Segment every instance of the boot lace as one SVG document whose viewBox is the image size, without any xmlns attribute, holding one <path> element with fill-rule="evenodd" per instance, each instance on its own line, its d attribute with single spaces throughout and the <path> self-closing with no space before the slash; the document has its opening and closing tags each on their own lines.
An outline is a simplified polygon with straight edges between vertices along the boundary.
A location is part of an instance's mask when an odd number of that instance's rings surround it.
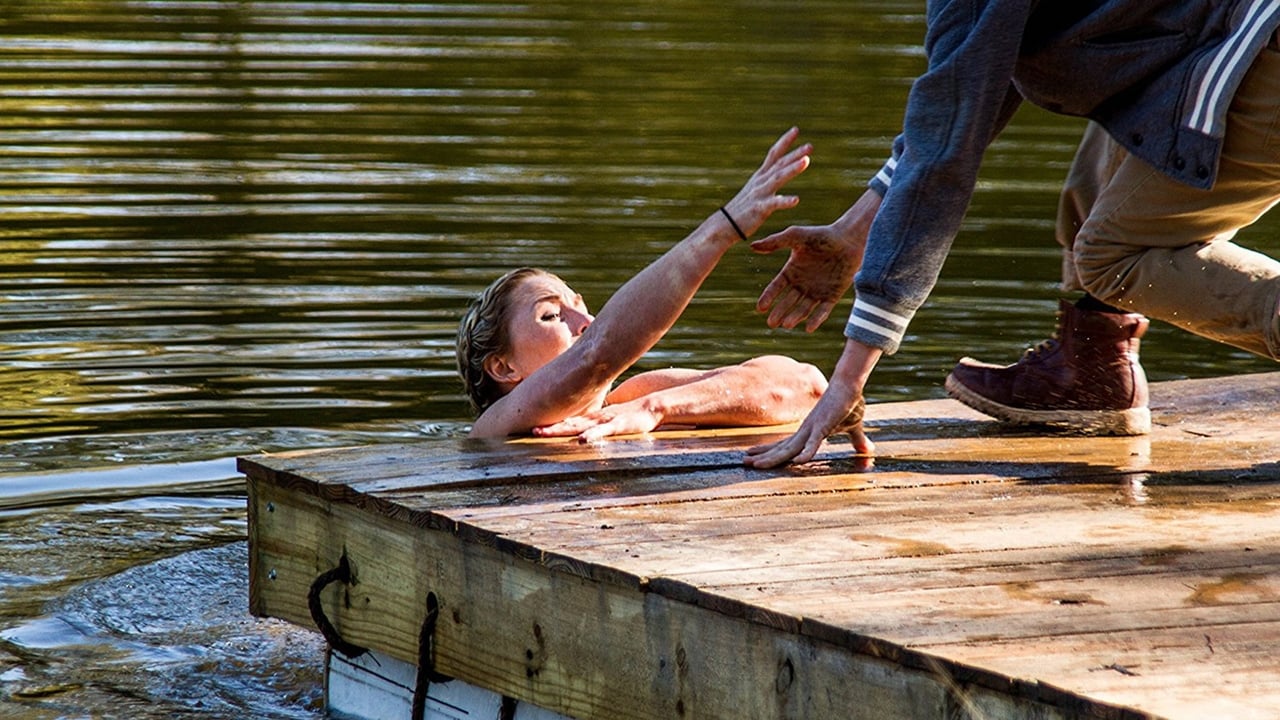
<svg viewBox="0 0 1280 720">
<path fill-rule="evenodd" d="M 1031 360 L 1039 357 L 1040 355 L 1049 353 L 1057 349 L 1060 343 L 1056 338 L 1049 338 L 1039 343 L 1035 346 L 1025 350 L 1023 356 L 1023 360 Z"/>
<path fill-rule="evenodd" d="M 1027 348 L 1024 352 L 1022 360 L 1033 360 L 1044 354 L 1049 353 L 1057 349 L 1060 344 L 1057 330 L 1055 330 L 1051 337 L 1042 341 L 1033 347 Z M 1058 313 L 1058 321 L 1057 325 L 1061 327 L 1061 313 Z"/>
</svg>

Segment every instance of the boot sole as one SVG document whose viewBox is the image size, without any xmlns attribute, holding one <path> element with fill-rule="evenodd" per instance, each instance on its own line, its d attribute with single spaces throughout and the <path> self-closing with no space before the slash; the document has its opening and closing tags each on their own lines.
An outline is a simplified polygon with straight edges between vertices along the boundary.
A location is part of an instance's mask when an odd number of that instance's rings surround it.
<svg viewBox="0 0 1280 720">
<path fill-rule="evenodd" d="M 976 393 L 949 374 L 944 386 L 949 395 L 956 400 L 980 412 L 1006 422 L 1023 425 L 1047 425 L 1081 435 L 1133 436 L 1150 434 L 1151 425 L 1149 408 L 1144 407 L 1121 410 L 1030 410 L 1008 406 L 995 402 Z"/>
</svg>

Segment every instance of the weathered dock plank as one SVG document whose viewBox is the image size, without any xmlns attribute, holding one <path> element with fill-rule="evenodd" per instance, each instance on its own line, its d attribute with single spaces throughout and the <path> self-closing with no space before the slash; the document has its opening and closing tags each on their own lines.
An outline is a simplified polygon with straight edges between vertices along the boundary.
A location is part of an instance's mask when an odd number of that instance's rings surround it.
<svg viewBox="0 0 1280 720">
<path fill-rule="evenodd" d="M 949 400 L 870 406 L 866 425 L 879 450 L 874 461 L 848 457 L 836 440 L 810 465 L 766 472 L 742 467 L 742 451 L 787 429 L 670 432 L 585 445 L 565 441 L 439 442 L 274 455 L 240 460 L 250 484 L 251 604 L 253 612 L 311 625 L 306 593 L 313 579 L 346 556 L 354 568 L 355 584 L 331 584 L 320 596 L 327 615 L 346 639 L 414 664 L 429 592 L 440 599 L 434 651 L 438 670 L 499 693 L 579 718 L 1280 718 L 1280 372 L 1242 377 L 1157 384 L 1152 390 L 1153 433 L 1142 438 L 1077 438 L 1005 429 Z"/>
</svg>

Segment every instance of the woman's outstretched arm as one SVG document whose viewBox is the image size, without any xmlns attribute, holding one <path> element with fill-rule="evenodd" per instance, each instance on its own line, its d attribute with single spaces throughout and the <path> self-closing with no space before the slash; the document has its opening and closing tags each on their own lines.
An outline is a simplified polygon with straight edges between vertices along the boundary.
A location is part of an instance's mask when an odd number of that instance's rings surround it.
<svg viewBox="0 0 1280 720">
<path fill-rule="evenodd" d="M 688 236 L 624 284 L 601 309 L 595 319 L 571 348 L 533 373 L 486 410 L 473 426 L 472 436 L 497 437 L 523 432 L 601 407 L 610 385 L 667 332 L 726 251 L 735 244 L 757 230 L 774 211 L 796 206 L 798 197 L 778 194 L 782 187 L 808 167 L 811 147 L 807 144 L 791 150 L 799 131 L 794 128 L 783 134 L 768 151 L 764 161 L 730 202 L 712 214 Z"/>
</svg>

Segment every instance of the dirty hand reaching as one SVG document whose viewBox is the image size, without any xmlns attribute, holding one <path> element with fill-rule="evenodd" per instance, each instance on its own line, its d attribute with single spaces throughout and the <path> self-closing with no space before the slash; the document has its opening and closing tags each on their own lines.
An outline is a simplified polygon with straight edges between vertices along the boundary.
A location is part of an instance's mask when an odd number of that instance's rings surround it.
<svg viewBox="0 0 1280 720">
<path fill-rule="evenodd" d="M 755 309 L 760 312 L 769 312 L 767 323 L 771 327 L 793 328 L 806 319 L 805 330 L 812 333 L 828 318 L 834 307 L 847 292 L 861 263 L 870 226 L 880 206 L 881 196 L 869 189 L 840 219 L 828 226 L 794 226 L 752 243 L 751 250 L 760 253 L 771 253 L 785 248 L 790 250 L 790 256 L 783 268 L 762 292 Z"/>
</svg>

